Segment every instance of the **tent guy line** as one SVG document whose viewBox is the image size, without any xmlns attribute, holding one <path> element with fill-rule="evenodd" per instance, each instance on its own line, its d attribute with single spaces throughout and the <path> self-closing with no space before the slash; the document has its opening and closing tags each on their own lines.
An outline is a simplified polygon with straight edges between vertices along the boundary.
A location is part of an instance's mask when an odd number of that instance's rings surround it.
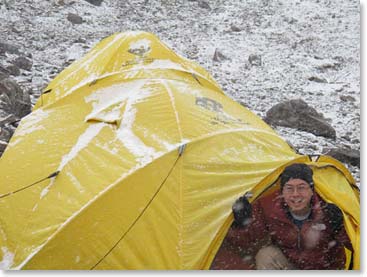
<svg viewBox="0 0 367 277">
<path fill-rule="evenodd" d="M 145 207 L 128 229 L 120 238 L 111 248 L 91 269 L 92 270 L 96 268 L 117 246 L 126 236 L 135 225 L 142 216 L 153 201 L 156 197 L 165 183 L 166 183 L 167 178 L 168 179 L 176 165 L 183 153 L 186 146 L 186 144 L 182 144 L 178 149 L 178 155 L 167 175 L 154 194 Z"/>
<path fill-rule="evenodd" d="M 14 191 L 1 195 L 0 194 L 0 199 L 14 194 L 24 190 L 42 182 L 48 179 L 50 179 L 57 176 L 60 172 L 59 170 L 54 172 L 48 176 L 37 181 L 31 184 Z"/>
</svg>

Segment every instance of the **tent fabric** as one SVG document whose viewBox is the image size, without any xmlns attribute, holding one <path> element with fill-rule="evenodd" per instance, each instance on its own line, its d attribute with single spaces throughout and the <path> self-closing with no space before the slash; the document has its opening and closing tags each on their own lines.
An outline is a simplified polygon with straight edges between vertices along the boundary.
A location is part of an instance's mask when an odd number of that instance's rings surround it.
<svg viewBox="0 0 367 277">
<path fill-rule="evenodd" d="M 84 57 L 71 65 L 62 72 L 48 85 L 31 114 L 23 118 L 0 161 L 0 267 L 16 269 L 208 269 L 231 221 L 231 206 L 234 200 L 247 191 L 260 192 L 278 172 L 283 165 L 304 157 L 297 154 L 265 123 L 257 116 L 225 95 L 209 74 L 196 64 L 177 55 L 152 34 L 144 32 L 123 32 L 105 38 Z M 340 201 L 340 195 L 347 199 L 343 205 L 349 234 L 355 238 L 354 246 L 359 244 L 359 193 L 350 190 L 354 181 L 347 170 L 337 171 L 333 168 L 341 167 L 340 162 L 327 160 L 321 164 L 332 168 L 320 174 L 320 188 L 329 201 Z M 331 177 L 339 191 L 328 192 L 328 181 Z"/>
</svg>

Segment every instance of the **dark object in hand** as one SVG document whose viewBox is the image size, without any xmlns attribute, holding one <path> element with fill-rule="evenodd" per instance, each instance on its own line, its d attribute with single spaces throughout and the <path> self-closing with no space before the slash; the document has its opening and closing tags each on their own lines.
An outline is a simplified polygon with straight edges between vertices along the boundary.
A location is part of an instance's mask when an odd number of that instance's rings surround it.
<svg viewBox="0 0 367 277">
<path fill-rule="evenodd" d="M 326 219 L 330 225 L 332 229 L 333 233 L 337 233 L 343 226 L 343 214 L 339 207 L 334 204 L 330 204 L 330 202 L 324 209 Z"/>
<path fill-rule="evenodd" d="M 252 212 L 252 208 L 251 205 L 247 199 L 246 196 L 242 196 L 236 200 L 232 207 L 233 215 L 234 215 L 235 223 L 240 226 L 245 226 L 249 221 L 251 217 Z"/>
</svg>

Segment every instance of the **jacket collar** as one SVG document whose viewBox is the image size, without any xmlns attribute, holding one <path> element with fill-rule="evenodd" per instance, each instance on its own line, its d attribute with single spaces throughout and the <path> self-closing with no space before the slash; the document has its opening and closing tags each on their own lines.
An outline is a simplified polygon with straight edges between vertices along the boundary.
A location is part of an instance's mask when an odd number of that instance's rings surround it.
<svg viewBox="0 0 367 277">
<path fill-rule="evenodd" d="M 325 204 L 325 203 L 315 191 L 311 199 L 311 213 L 308 219 L 306 220 L 309 220 L 318 222 L 322 221 L 323 217 L 323 213 L 322 210 Z M 275 201 L 276 206 L 280 207 L 281 213 L 285 216 L 280 216 L 279 214 L 275 215 L 277 216 L 279 220 L 285 221 L 293 224 L 291 215 L 288 207 L 284 200 L 284 199 L 279 191 L 278 191 L 273 194 L 275 195 L 274 196 L 273 201 Z"/>
</svg>

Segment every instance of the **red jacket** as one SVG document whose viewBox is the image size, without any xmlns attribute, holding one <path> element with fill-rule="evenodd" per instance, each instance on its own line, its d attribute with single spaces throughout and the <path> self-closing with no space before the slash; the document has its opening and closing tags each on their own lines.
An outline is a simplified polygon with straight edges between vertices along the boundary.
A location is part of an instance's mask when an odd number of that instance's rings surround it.
<svg viewBox="0 0 367 277">
<path fill-rule="evenodd" d="M 230 229 L 212 264 L 211 269 L 254 269 L 254 257 L 259 249 L 266 244 L 271 243 L 279 247 L 291 263 L 298 269 L 343 269 L 345 264 L 345 254 L 344 247 L 352 249 L 349 238 L 343 227 L 336 235 L 331 231 L 331 227 L 322 209 L 326 204 L 315 192 L 312 201 L 312 211 L 310 216 L 299 229 L 292 221 L 285 203 L 279 191 L 277 191 L 269 195 L 258 199 L 252 205 L 252 215 L 251 222 L 247 226 L 242 228 L 233 226 Z"/>
</svg>

